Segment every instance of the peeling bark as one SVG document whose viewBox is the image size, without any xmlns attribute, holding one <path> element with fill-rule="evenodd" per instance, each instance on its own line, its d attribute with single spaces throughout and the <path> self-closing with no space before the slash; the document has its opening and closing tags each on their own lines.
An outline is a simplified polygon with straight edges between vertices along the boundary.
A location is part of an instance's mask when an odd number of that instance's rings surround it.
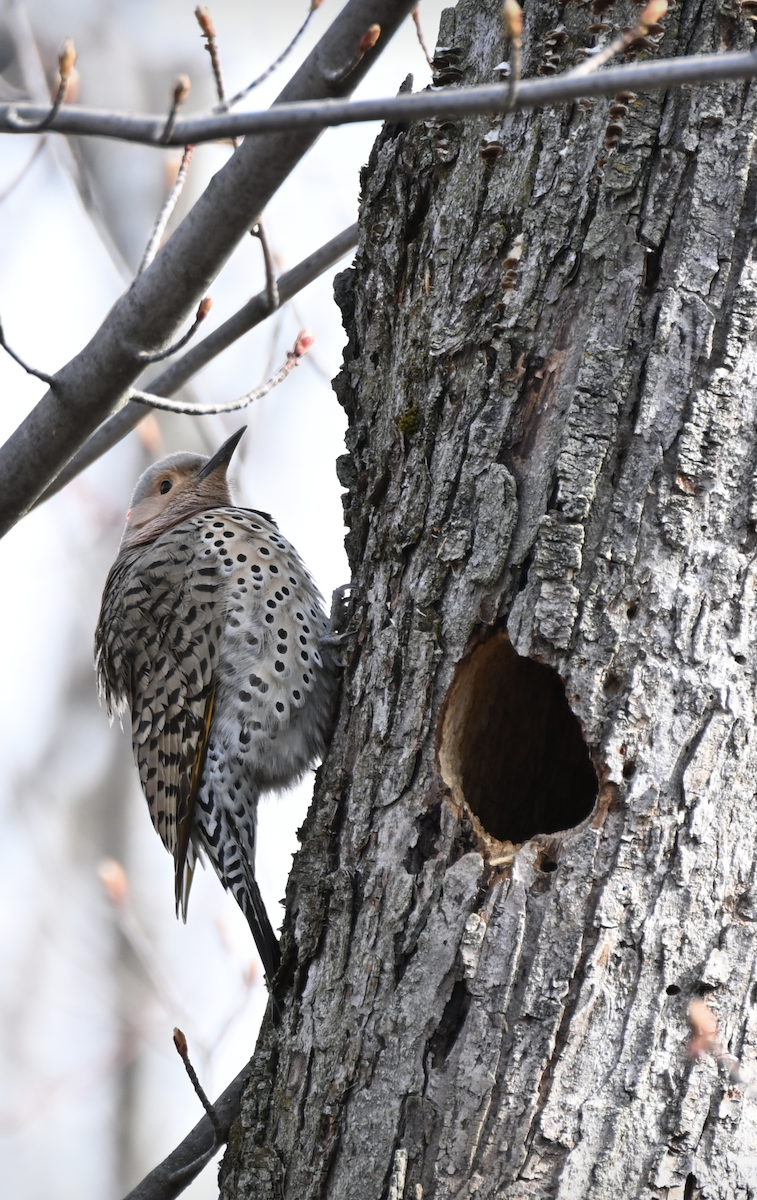
<svg viewBox="0 0 757 1200">
<path fill-rule="evenodd" d="M 222 1172 L 223 1198 L 496 1198 L 721 1200 L 757 1195 L 757 1109 L 709 1062 L 686 1059 L 686 1005 L 706 993 L 730 1050 L 750 1068 L 757 1031 L 754 1003 L 755 885 L 754 621 L 757 580 L 755 154 L 757 99 L 750 85 L 732 83 L 681 93 L 603 103 L 457 124 L 385 129 L 364 172 L 360 252 L 337 286 L 350 339 L 336 390 L 349 415 L 348 454 L 341 460 L 350 558 L 359 589 L 339 719 L 289 885 L 284 967 L 290 987 L 283 1025 L 262 1032 L 249 1088 Z M 485 83 L 506 53 L 495 0 L 465 0 L 444 15 L 436 59 L 441 82 Z M 752 28 L 737 9 L 686 0 L 668 14 L 662 54 L 748 46 Z M 525 8 L 525 73 L 534 75 L 549 53 L 569 67 L 596 14 L 543 1 Z M 570 773 L 568 728 L 577 717 L 597 778 L 598 796 L 578 815 L 559 791 Z M 506 841 L 492 814 L 503 800 L 539 830 L 524 843 Z M 568 701 L 552 726 L 543 715 L 557 672 Z M 638 8 L 619 2 L 600 18 L 615 28 L 634 23 Z M 546 684 L 521 676 L 515 655 L 539 665 Z"/>
</svg>

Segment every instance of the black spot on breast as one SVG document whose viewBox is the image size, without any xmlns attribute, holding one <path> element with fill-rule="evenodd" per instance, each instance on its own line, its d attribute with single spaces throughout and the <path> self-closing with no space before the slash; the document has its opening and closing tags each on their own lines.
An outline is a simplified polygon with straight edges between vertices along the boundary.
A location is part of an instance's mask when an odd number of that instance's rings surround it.
<svg viewBox="0 0 757 1200">
<path fill-rule="evenodd" d="M 280 702 L 276 702 L 276 706 L 275 704 L 276 709 L 279 713 L 283 713 L 285 709 L 284 703 Z"/>
<path fill-rule="evenodd" d="M 294 699 L 298 701 L 301 697 L 301 692 L 300 694 L 299 690 L 294 690 L 292 694 Z"/>
<path fill-rule="evenodd" d="M 275 670 L 280 673 L 284 671 L 285 667 L 284 663 L 278 659 L 275 663 Z"/>
<path fill-rule="evenodd" d="M 240 690 L 238 694 L 240 700 L 246 703 L 251 700 L 251 693 L 243 690 Z"/>
<path fill-rule="evenodd" d="M 239 554 L 237 557 L 237 561 L 243 563 L 247 561 L 247 556 L 243 554 Z"/>
<path fill-rule="evenodd" d="M 266 622 L 270 624 L 274 622 L 274 617 L 272 613 L 268 613 L 265 618 Z"/>
</svg>

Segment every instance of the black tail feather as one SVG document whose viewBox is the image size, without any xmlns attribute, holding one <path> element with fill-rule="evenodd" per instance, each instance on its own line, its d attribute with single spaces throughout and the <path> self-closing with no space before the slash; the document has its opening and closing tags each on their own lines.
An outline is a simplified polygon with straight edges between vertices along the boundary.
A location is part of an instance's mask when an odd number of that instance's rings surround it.
<svg viewBox="0 0 757 1200">
<path fill-rule="evenodd" d="M 250 876 L 247 881 L 247 886 L 242 907 L 251 930 L 264 970 L 270 990 L 281 961 L 280 945 L 272 927 L 256 880 Z"/>
</svg>

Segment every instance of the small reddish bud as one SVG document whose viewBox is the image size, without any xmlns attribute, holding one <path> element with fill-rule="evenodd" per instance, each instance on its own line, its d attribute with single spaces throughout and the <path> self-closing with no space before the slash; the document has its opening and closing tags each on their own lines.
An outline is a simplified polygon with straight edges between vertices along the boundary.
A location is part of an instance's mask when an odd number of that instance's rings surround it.
<svg viewBox="0 0 757 1200">
<path fill-rule="evenodd" d="M 381 34 L 381 27 L 377 24 L 373 24 L 364 33 L 360 41 L 358 53 L 362 56 L 375 46 Z"/>
<path fill-rule="evenodd" d="M 113 859 L 105 859 L 98 866 L 97 873 L 112 903 L 119 906 L 125 902 L 128 896 L 128 882 L 125 870 L 121 864 Z M 131 511 L 127 515 L 127 521 Z"/>
<path fill-rule="evenodd" d="M 190 80 L 187 75 L 184 74 L 177 76 L 174 84 L 173 95 L 173 101 L 177 106 L 183 103 L 189 95 L 191 86 Z"/>
<path fill-rule="evenodd" d="M 173 1031 L 173 1040 L 177 1050 L 181 1057 L 184 1058 L 188 1055 L 188 1048 L 186 1038 L 180 1028 L 175 1027 Z"/>
<path fill-rule="evenodd" d="M 314 11 L 320 7 L 323 1 L 324 0 L 311 0 L 311 4 L 310 11 Z"/>
<path fill-rule="evenodd" d="M 294 353 L 296 357 L 300 357 L 307 353 L 314 343 L 315 339 L 314 333 L 310 329 L 305 329 L 300 332 L 294 348 Z"/>
<path fill-rule="evenodd" d="M 203 34 L 206 38 L 213 39 L 216 35 L 214 25 L 207 7 L 198 6 L 195 10 L 195 15 Z"/>
<path fill-rule="evenodd" d="M 196 321 L 199 322 L 203 321 L 209 313 L 213 302 L 210 296 L 204 298 L 200 303 L 196 315 Z"/>
<path fill-rule="evenodd" d="M 503 9 L 503 14 L 505 33 L 508 40 L 513 41 L 522 38 L 523 20 L 522 9 L 516 0 L 504 0 Z"/>
<path fill-rule="evenodd" d="M 61 81 L 67 81 L 70 77 L 73 71 L 77 59 L 77 55 L 73 40 L 68 37 L 63 43 L 60 49 L 58 57 L 59 71 Z"/>
</svg>

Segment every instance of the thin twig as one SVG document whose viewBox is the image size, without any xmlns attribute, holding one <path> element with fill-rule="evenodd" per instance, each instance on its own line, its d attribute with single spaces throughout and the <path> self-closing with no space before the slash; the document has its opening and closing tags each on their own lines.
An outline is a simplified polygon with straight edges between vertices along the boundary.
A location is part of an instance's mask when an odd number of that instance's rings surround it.
<svg viewBox="0 0 757 1200">
<path fill-rule="evenodd" d="M 30 508 L 95 431 L 126 399 L 129 387 L 137 382 L 141 364 L 127 346 L 153 346 L 173 339 L 189 309 L 207 293 L 209 281 L 217 275 L 281 185 L 312 146 L 316 137 L 315 130 L 293 135 L 246 139 L 238 151 L 213 177 L 201 197 L 177 228 L 152 265 L 110 309 L 103 323 L 74 358 L 55 373 L 64 383 L 56 392 L 48 391 L 0 447 L 0 533 L 2 537 Z M 297 101 L 349 94 L 368 72 L 377 55 L 415 5 L 416 0 L 349 0 L 285 87 L 281 100 Z M 352 45 L 380 10 L 385 36 L 341 87 L 334 88 L 321 77 L 320 64 L 338 61 L 344 45 Z M 157 136 L 165 124 L 165 114 L 152 128 Z M 64 105 L 53 127 L 63 120 L 71 106 Z M 61 394 L 64 398 L 65 421 L 61 420 Z"/>
<path fill-rule="evenodd" d="M 167 225 L 184 187 L 195 147 L 189 143 L 185 148 L 175 182 L 159 214 L 136 274 L 140 276 L 155 258 Z"/>
<path fill-rule="evenodd" d="M 372 23 L 363 33 L 359 41 L 355 55 L 347 64 L 331 69 L 323 69 L 322 73 L 325 80 L 331 84 L 340 84 L 352 74 L 365 56 L 376 44 L 381 36 L 381 25 Z"/>
<path fill-rule="evenodd" d="M 214 25 L 208 8 L 199 6 L 195 10 L 195 15 L 206 41 L 205 48 L 210 56 L 219 104 L 216 109 L 225 112 L 228 108 L 225 96 L 225 88 L 222 73 Z"/>
<path fill-rule="evenodd" d="M 203 35 L 206 39 L 205 49 L 209 52 L 215 82 L 218 101 L 215 111 L 227 112 L 229 107 L 225 95 L 225 89 L 217 43 L 215 29 L 208 8 L 198 6 L 195 10 L 195 15 L 201 28 Z M 235 151 L 239 145 L 239 139 L 232 138 L 232 144 Z"/>
<path fill-rule="evenodd" d="M 215 111 L 226 111 L 242 99 L 271 76 L 287 57 L 305 32 L 315 11 L 321 6 L 323 0 L 311 0 L 311 5 L 305 20 L 283 52 L 273 61 L 265 71 L 244 88 L 228 100 L 223 106 L 218 105 Z"/>
<path fill-rule="evenodd" d="M 567 80 L 584 77 L 594 72 L 606 62 L 629 46 L 634 40 L 647 34 L 649 27 L 654 25 L 666 14 L 668 6 L 667 0 L 651 0 L 640 15 L 636 26 L 623 31 L 605 47 L 585 60 L 564 76 Z"/>
<path fill-rule="evenodd" d="M 508 112 L 513 109 L 521 80 L 522 33 L 523 23 L 522 9 L 516 0 L 505 0 L 503 7 L 503 15 L 505 30 L 505 35 L 510 44 L 510 74 L 507 88 L 504 111 Z"/>
<path fill-rule="evenodd" d="M 215 405 L 202 406 L 174 401 L 149 393 L 133 389 L 129 394 L 128 399 L 137 401 L 142 404 L 165 411 L 195 416 L 206 415 L 214 415 L 236 411 L 246 407 L 252 402 L 265 396 L 283 381 L 299 363 L 314 341 L 314 335 L 304 329 L 299 335 L 293 350 L 287 352 L 287 361 L 266 383 L 252 390 L 236 400 Z"/>
<path fill-rule="evenodd" d="M 432 59 L 429 53 L 424 37 L 420 20 L 420 7 L 418 4 L 411 14 L 415 26 L 417 39 L 429 67 L 432 68 Z"/>
<path fill-rule="evenodd" d="M 59 82 L 56 94 L 51 107 L 44 117 L 38 120 L 29 122 L 20 117 L 17 112 L 10 111 L 8 115 L 9 122 L 19 131 L 27 133 L 35 133 L 43 131 L 49 127 L 58 113 L 64 101 L 70 79 L 73 72 L 77 56 L 74 44 L 71 39 L 66 39 L 62 46 L 58 56 L 59 68 Z"/>
<path fill-rule="evenodd" d="M 251 234 L 259 239 L 263 253 L 266 276 L 266 291 L 268 299 L 269 311 L 272 313 L 278 309 L 280 304 L 279 290 L 277 281 L 273 256 L 262 221 L 258 221 L 252 229 Z"/>
<path fill-rule="evenodd" d="M 151 382 L 156 394 L 170 396 L 176 392 L 206 365 L 250 330 L 263 322 L 269 314 L 267 293 L 262 291 Z M 150 410 L 137 403 L 127 403 L 98 429 L 65 467 L 36 503 L 41 504 L 59 491 L 149 416 Z M 282 303 L 286 302 L 334 265 L 356 245 L 358 240 L 358 225 L 353 224 L 280 277 L 278 284 Z"/>
<path fill-rule="evenodd" d="M 447 89 L 356 101 L 336 100 L 312 100 L 278 103 L 265 111 L 230 113 L 178 120 L 169 145 L 197 144 L 267 132 L 291 134 L 371 121 L 385 121 L 404 124 L 415 120 L 446 117 L 458 119 L 482 113 L 505 112 L 507 91 L 500 84 Z M 757 75 L 757 54 L 747 51 L 685 56 L 623 65 L 576 79 L 571 72 L 546 78 L 521 79 L 512 109 L 516 111 L 558 105 L 584 97 L 610 95 L 619 91 L 656 92 L 689 85 L 702 86 L 728 81 L 753 80 Z M 99 136 L 156 146 L 166 121 L 162 116 L 138 117 L 76 106 L 61 109 L 53 132 L 87 136 Z M 0 132 L 20 132 L 8 122 L 9 105 L 0 103 Z M 34 118 L 42 111 L 38 105 L 20 105 L 17 109 Z"/>
<path fill-rule="evenodd" d="M 181 1058 L 190 1081 L 207 1114 L 213 1128 L 216 1142 L 220 1144 L 223 1138 L 223 1132 L 214 1108 L 203 1089 L 189 1057 L 186 1038 L 181 1029 L 175 1027 L 173 1031 L 173 1038 L 174 1044 Z"/>
<path fill-rule="evenodd" d="M 162 361 L 176 353 L 187 345 L 207 316 L 212 306 L 212 301 L 210 297 L 206 297 L 199 303 L 194 322 L 188 331 L 174 343 L 165 349 L 151 353 L 142 351 L 138 353 L 140 360 L 146 364 Z"/>
<path fill-rule="evenodd" d="M 190 91 L 191 84 L 188 75 L 179 75 L 175 82 L 172 94 L 172 103 L 160 141 L 167 144 L 173 132 L 178 114 Z"/>
<path fill-rule="evenodd" d="M 29 374 L 38 378 L 49 385 L 52 389 L 56 386 L 54 377 L 41 371 L 29 366 L 17 353 L 10 348 L 6 341 L 1 321 L 0 323 L 0 345 L 13 360 Z"/>
</svg>

